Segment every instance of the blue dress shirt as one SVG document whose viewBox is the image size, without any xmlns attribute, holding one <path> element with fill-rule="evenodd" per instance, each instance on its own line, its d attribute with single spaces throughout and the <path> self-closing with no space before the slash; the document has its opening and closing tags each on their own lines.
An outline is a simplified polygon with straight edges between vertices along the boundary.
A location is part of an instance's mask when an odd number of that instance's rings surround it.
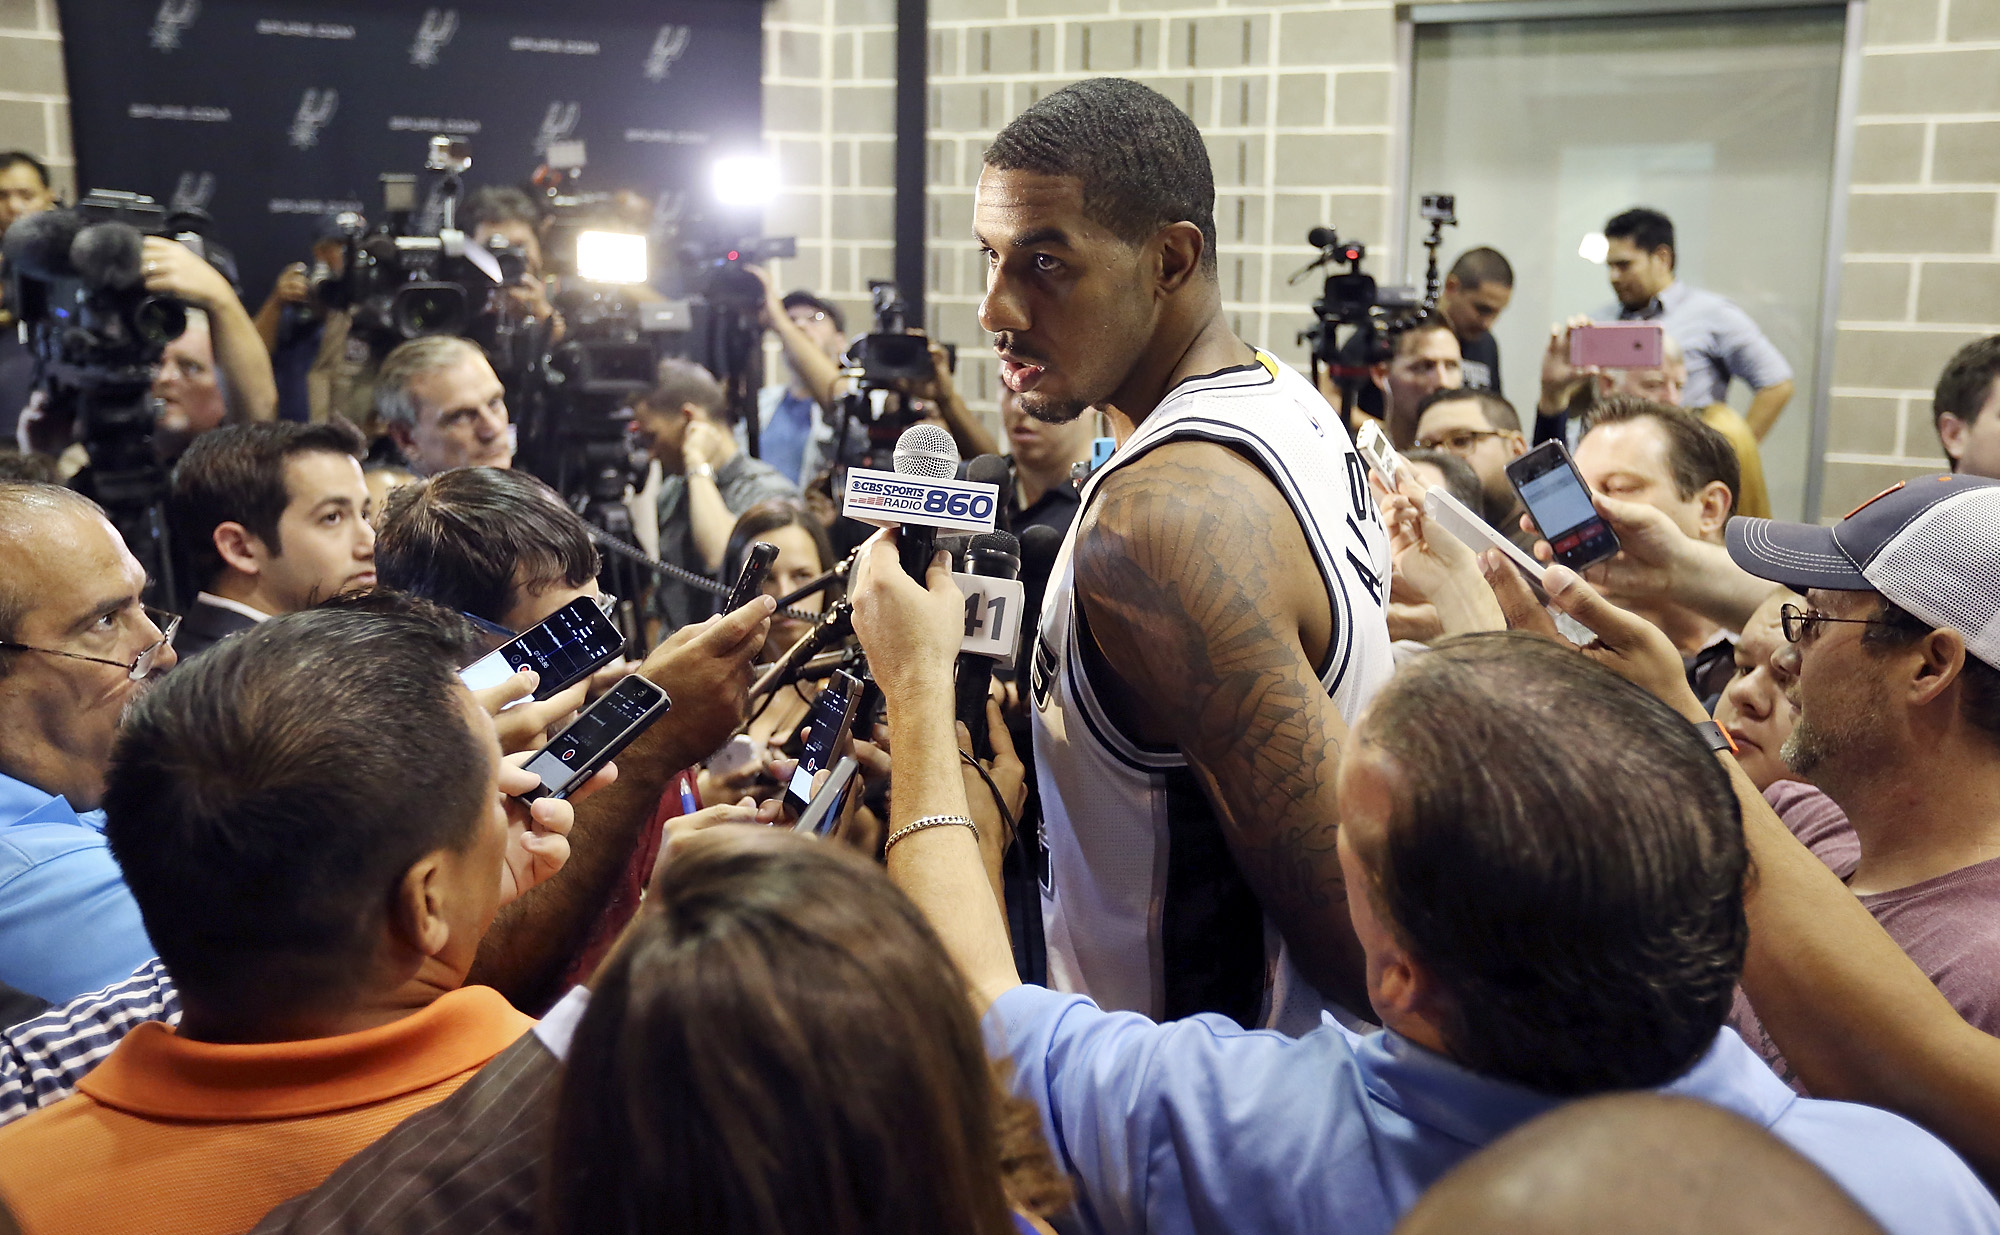
<svg viewBox="0 0 2000 1235">
<path fill-rule="evenodd" d="M 1295 1232 L 1319 1235 L 1384 1235 L 1432 1182 L 1480 1148 L 1561 1101 L 1508 1082 L 1476 1074 L 1389 1031 L 1362 1036 L 1331 1023 L 1301 1038 L 1248 1030 L 1216 1014 L 1160 1025 L 1134 1013 L 1105 1013 L 1086 998 L 1026 985 L 999 997 L 984 1019 L 990 1047 L 1014 1063 L 1013 1089 L 1039 1106 L 1053 1152 L 1079 1183 L 1079 1212 L 1093 1233 Z M 1947 1146 L 1900 1117 L 1873 1108 L 1797 1097 L 1727 1028 L 1700 1062 L 1663 1091 L 1708 1101 L 1749 1118 L 1813 1161 L 1894 1235 L 2000 1232 L 2000 1206 Z"/>
<path fill-rule="evenodd" d="M 1744 310 L 1723 296 L 1676 281 L 1645 306 L 1631 310 L 1616 304 L 1602 308 L 1593 320 L 1659 321 L 1683 351 L 1688 372 L 1681 405 L 1695 411 L 1726 400 L 1731 378 L 1741 378 L 1756 392 L 1794 377 L 1790 365 Z"/>
<path fill-rule="evenodd" d="M 107 846 L 102 811 L 75 812 L 63 798 L 0 774 L 0 980 L 57 1004 L 120 981 L 155 955 L 136 905 Z"/>
</svg>

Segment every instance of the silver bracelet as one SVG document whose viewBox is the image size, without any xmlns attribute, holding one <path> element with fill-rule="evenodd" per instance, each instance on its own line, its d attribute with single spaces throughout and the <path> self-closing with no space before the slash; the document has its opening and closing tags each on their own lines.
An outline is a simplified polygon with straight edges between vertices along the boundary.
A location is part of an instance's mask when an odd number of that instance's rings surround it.
<svg viewBox="0 0 2000 1235">
<path fill-rule="evenodd" d="M 934 815 L 921 818 L 891 834 L 887 839 L 884 846 L 884 858 L 898 841 L 916 832 L 938 826 L 962 826 L 971 830 L 976 843 L 979 835 L 975 822 L 969 817 L 961 815 Z"/>
</svg>

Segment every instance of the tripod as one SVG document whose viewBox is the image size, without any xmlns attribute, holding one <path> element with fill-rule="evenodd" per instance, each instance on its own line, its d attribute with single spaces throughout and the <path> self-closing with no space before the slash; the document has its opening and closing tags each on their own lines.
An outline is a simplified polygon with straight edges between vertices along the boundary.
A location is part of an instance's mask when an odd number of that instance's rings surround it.
<svg viewBox="0 0 2000 1235">
<path fill-rule="evenodd" d="M 178 611 L 189 598 L 180 594 L 176 557 L 166 512 L 170 476 L 154 450 L 150 367 L 128 365 L 108 373 L 86 373 L 76 385 L 50 385 L 47 396 L 59 419 L 63 410 L 73 415 L 89 458 L 87 495 L 97 501 L 145 572 L 144 600 L 154 606 Z"/>
</svg>

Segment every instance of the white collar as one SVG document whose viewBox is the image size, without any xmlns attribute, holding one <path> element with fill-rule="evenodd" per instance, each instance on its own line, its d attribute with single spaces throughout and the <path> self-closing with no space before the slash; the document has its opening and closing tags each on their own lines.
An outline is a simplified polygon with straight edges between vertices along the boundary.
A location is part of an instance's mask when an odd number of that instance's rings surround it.
<svg viewBox="0 0 2000 1235">
<path fill-rule="evenodd" d="M 197 600 L 247 617 L 256 622 L 267 620 L 272 616 L 244 603 L 220 596 L 206 591 L 198 592 Z"/>
</svg>

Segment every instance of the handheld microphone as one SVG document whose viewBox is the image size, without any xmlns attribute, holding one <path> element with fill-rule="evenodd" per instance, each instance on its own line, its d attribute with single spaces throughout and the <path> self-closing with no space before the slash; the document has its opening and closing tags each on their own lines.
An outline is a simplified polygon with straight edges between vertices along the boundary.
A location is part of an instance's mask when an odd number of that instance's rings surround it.
<svg viewBox="0 0 2000 1235">
<path fill-rule="evenodd" d="M 962 479 L 971 482 L 994 484 L 1000 489 L 1000 497 L 995 510 L 997 531 L 1012 532 L 1011 520 L 1013 465 L 1008 457 L 995 454 L 982 454 L 964 464 Z"/>
<path fill-rule="evenodd" d="M 138 286 L 142 281 L 142 260 L 143 240 L 140 233 L 130 225 L 114 222 L 102 222 L 83 228 L 73 239 L 69 252 L 70 262 L 88 287 L 100 290 L 125 290 Z"/>
<path fill-rule="evenodd" d="M 829 607 L 824 618 L 757 679 L 750 689 L 749 696 L 753 700 L 769 693 L 796 677 L 803 666 L 822 650 L 831 639 L 843 636 L 851 631 L 852 606 L 844 599 Z"/>
<path fill-rule="evenodd" d="M 984 760 L 993 754 L 987 723 L 986 706 L 995 658 L 974 652 L 960 652 L 955 685 L 956 719 L 966 724 L 971 735 L 974 755 Z M 1022 570 L 1021 542 L 1009 532 L 995 532 L 973 537 L 967 553 L 967 574 L 1012 580 L 1018 579 Z"/>
<path fill-rule="evenodd" d="M 71 248 L 84 223 L 82 217 L 69 210 L 50 210 L 29 215 L 19 219 L 6 230 L 4 241 L 0 241 L 0 251 L 11 271 L 34 279 L 52 280 L 76 275 L 76 271 L 71 262 Z"/>
<path fill-rule="evenodd" d="M 1021 574 L 1026 596 L 1024 619 L 1026 630 L 1039 631 L 1040 615 L 1049 580 L 1064 540 L 1064 534 L 1045 524 L 1035 523 L 1024 528 L 1020 534 L 1022 567 Z"/>
<path fill-rule="evenodd" d="M 934 424 L 920 423 L 905 430 L 898 440 L 893 455 L 894 471 L 899 474 L 947 481 L 955 477 L 961 458 L 948 430 Z M 903 525 L 899 530 L 900 559 L 906 573 L 921 584 L 926 581 L 929 564 L 935 548 L 936 528 L 920 525 Z"/>
</svg>

